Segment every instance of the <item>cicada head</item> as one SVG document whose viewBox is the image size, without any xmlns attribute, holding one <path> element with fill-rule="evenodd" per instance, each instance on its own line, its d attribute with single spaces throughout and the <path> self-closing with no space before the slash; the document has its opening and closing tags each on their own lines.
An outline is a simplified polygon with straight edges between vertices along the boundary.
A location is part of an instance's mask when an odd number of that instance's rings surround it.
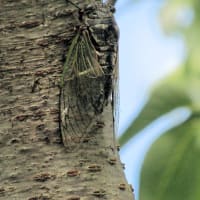
<svg viewBox="0 0 200 200">
<path fill-rule="evenodd" d="M 100 47 L 103 46 L 111 46 L 116 44 L 118 40 L 119 36 L 119 30 L 114 18 L 113 14 L 114 10 L 113 6 L 112 6 L 98 2 L 94 3 L 96 4 L 91 4 L 87 5 L 84 9 L 84 13 L 82 18 L 83 22 L 88 28 L 94 41 L 92 42 L 96 43 L 96 45 Z"/>
</svg>

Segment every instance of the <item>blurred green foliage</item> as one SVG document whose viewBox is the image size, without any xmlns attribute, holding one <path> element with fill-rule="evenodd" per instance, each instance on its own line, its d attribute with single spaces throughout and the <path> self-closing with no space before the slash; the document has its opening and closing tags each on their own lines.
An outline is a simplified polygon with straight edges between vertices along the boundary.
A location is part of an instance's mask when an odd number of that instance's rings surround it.
<svg viewBox="0 0 200 200">
<path fill-rule="evenodd" d="M 140 200 L 200 200 L 200 169 L 199 171 L 200 161 L 197 156 L 200 156 L 200 1 L 196 0 L 166 0 L 160 12 L 160 21 L 166 34 L 178 34 L 183 37 L 187 50 L 187 56 L 183 64 L 172 74 L 161 81 L 153 88 L 149 99 L 140 113 L 120 138 L 119 141 L 123 145 L 135 135 L 156 119 L 174 109 L 180 107 L 184 106 L 191 110 L 191 116 L 185 122 L 163 134 L 152 146 L 145 159 L 141 177 L 140 196 Z"/>
</svg>

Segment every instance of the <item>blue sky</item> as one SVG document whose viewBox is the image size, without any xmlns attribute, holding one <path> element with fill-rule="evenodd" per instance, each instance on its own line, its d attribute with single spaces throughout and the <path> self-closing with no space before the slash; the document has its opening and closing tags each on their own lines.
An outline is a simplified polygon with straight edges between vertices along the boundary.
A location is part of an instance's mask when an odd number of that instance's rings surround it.
<svg viewBox="0 0 200 200">
<path fill-rule="evenodd" d="M 147 99 L 151 88 L 157 81 L 176 69 L 184 59 L 185 53 L 184 43 L 180 37 L 169 37 L 165 36 L 159 24 L 159 9 L 164 1 L 152 0 L 141 0 L 136 3 L 132 0 L 118 0 L 116 17 L 120 30 L 119 53 L 120 79 L 120 106 L 119 111 L 120 115 L 119 126 L 119 134 L 121 134 L 140 110 Z M 178 119 L 176 123 L 185 119 L 180 117 L 180 112 L 184 112 L 186 115 L 181 116 L 186 116 L 190 113 L 183 109 L 169 113 L 168 117 L 157 122 L 147 129 L 141 132 L 140 136 L 130 141 L 121 152 L 121 159 L 126 165 L 126 175 L 129 183 L 132 183 L 136 194 L 136 200 L 138 199 L 139 180 L 139 176 L 138 176 L 144 156 L 150 145 L 162 132 L 161 130 L 167 128 L 166 124 L 168 125 L 174 121 L 174 117 Z M 147 139 L 147 133 L 151 132 L 151 133 Z"/>
<path fill-rule="evenodd" d="M 121 133 L 130 122 L 131 119 L 137 114 L 147 97 L 146 96 L 153 83 L 160 79 L 175 69 L 181 62 L 184 57 L 184 43 L 180 37 L 169 37 L 165 36 L 160 27 L 158 19 L 159 9 L 161 5 L 161 1 L 146 0 L 140 0 L 139 3 L 130 3 L 132 0 L 126 1 L 119 0 L 117 6 L 120 9 L 116 16 L 117 21 L 120 28 L 119 55 L 120 77 L 120 119 L 119 132 Z M 127 2 L 128 9 L 123 3 Z"/>
</svg>

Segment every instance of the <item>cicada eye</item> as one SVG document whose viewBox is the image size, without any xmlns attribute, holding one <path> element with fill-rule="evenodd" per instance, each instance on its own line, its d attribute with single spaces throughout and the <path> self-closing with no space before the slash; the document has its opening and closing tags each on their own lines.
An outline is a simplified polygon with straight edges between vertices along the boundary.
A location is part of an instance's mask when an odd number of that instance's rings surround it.
<svg viewBox="0 0 200 200">
<path fill-rule="evenodd" d="M 115 13 L 116 10 L 114 6 L 111 6 L 110 9 L 111 12 L 114 13 Z"/>
</svg>

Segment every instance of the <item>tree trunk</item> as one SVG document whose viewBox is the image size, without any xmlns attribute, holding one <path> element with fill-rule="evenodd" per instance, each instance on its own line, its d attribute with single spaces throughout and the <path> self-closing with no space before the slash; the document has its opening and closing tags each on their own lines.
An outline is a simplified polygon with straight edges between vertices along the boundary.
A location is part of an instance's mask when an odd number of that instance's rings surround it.
<svg viewBox="0 0 200 200">
<path fill-rule="evenodd" d="M 111 199 L 115 200 L 134 199 L 130 187 L 126 182 L 115 144 L 113 134 L 113 119 L 111 102 L 106 106 L 100 117 L 104 124 L 100 132 L 97 132 L 90 143 L 83 143 L 81 147 L 71 151 L 63 145 L 61 138 L 59 123 L 60 119 L 59 114 L 59 105 L 60 89 L 59 84 L 63 66 L 63 56 L 68 48 L 69 42 L 72 38 L 74 27 L 71 25 L 76 23 L 73 13 L 74 8 L 67 6 L 66 1 L 62 0 L 20 0 L 16 1 L 8 0 L 1 0 L 0 5 L 0 117 L 0 199 L 7 200 L 68 200 Z"/>
</svg>

